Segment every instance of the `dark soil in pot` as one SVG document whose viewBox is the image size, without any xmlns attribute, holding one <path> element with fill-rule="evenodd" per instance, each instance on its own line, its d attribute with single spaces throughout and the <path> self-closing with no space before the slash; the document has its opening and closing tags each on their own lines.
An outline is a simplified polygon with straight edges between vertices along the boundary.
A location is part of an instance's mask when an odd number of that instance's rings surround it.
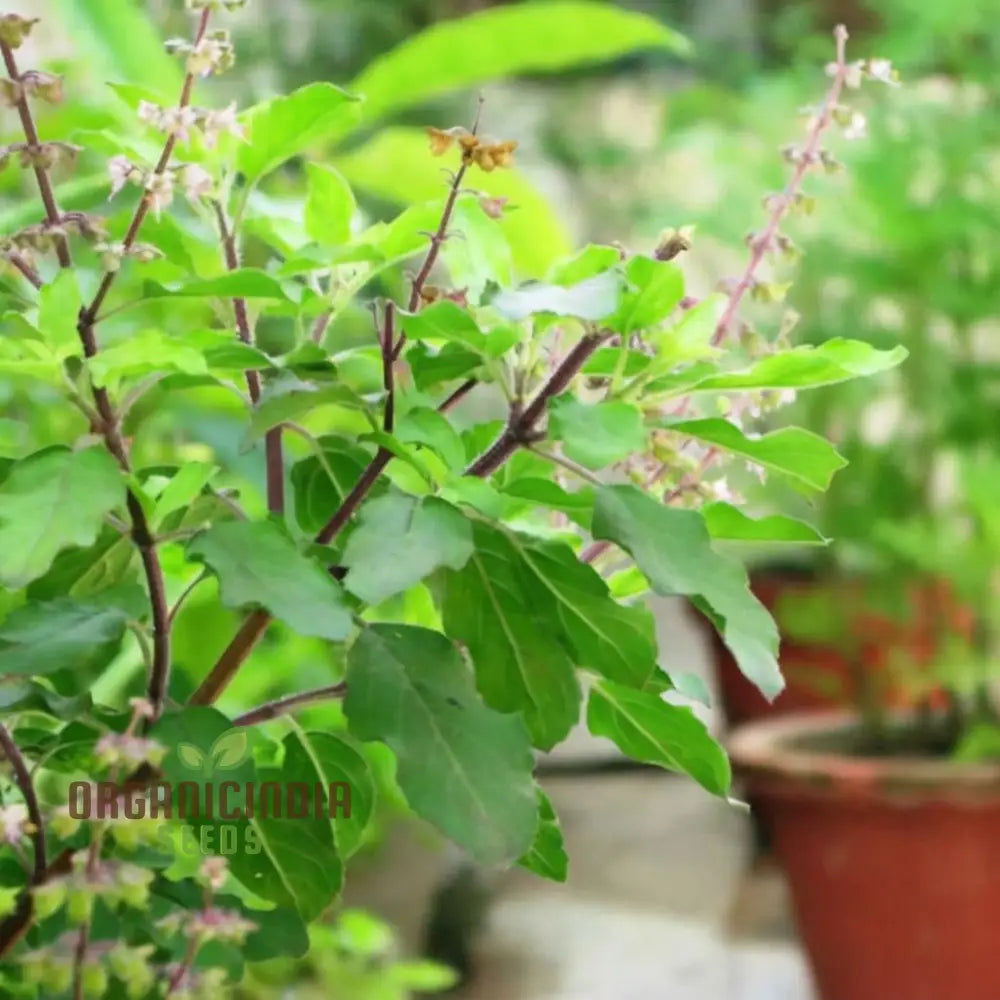
<svg viewBox="0 0 1000 1000">
<path fill-rule="evenodd" d="M 964 764 L 939 756 L 851 756 L 859 747 L 858 727 L 852 717 L 839 714 L 805 714 L 754 722 L 733 733 L 729 745 L 735 769 L 766 819 L 789 879 L 798 925 L 822 1000 L 996 1000 L 1000 995 L 997 961 L 1000 942 L 1000 763 Z M 893 729 L 900 750 L 908 742 L 907 725 Z"/>
</svg>

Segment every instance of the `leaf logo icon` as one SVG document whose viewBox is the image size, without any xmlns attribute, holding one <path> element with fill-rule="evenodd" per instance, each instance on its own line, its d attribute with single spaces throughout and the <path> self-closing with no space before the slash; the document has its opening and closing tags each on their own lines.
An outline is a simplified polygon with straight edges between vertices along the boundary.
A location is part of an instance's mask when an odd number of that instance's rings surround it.
<svg viewBox="0 0 1000 1000">
<path fill-rule="evenodd" d="M 177 757 L 185 768 L 198 772 L 206 778 L 218 771 L 226 771 L 238 768 L 249 756 L 249 740 L 246 731 L 239 729 L 234 729 L 220 735 L 214 742 L 207 753 L 194 744 L 185 742 L 177 743 Z"/>
<path fill-rule="evenodd" d="M 247 733 L 242 729 L 234 729 L 217 737 L 209 752 L 212 768 L 219 770 L 231 770 L 237 768 L 246 758 L 248 754 L 249 744 Z"/>
<path fill-rule="evenodd" d="M 204 752 L 194 744 L 182 742 L 177 745 L 177 754 L 180 761 L 186 768 L 199 771 L 203 768 L 206 758 Z"/>
</svg>

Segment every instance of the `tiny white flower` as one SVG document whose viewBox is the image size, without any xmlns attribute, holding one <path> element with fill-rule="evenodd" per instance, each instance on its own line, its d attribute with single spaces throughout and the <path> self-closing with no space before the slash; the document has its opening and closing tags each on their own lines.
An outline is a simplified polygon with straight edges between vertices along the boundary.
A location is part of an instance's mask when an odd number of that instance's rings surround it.
<svg viewBox="0 0 1000 1000">
<path fill-rule="evenodd" d="M 797 392 L 793 389 L 784 389 L 777 392 L 776 401 L 779 406 L 789 405 L 795 402 L 797 398 Z"/>
<path fill-rule="evenodd" d="M 891 86 L 899 86 L 899 80 L 890 60 L 886 59 L 870 59 L 867 64 L 867 72 L 871 79 Z"/>
<path fill-rule="evenodd" d="M 140 121 L 159 127 L 161 118 L 164 110 L 157 104 L 144 100 L 139 103 L 137 110 L 137 114 Z"/>
<path fill-rule="evenodd" d="M 20 803 L 0 808 L 0 841 L 13 846 L 18 843 L 24 835 L 35 828 L 28 822 L 26 807 Z"/>
<path fill-rule="evenodd" d="M 850 140 L 863 139 L 867 134 L 867 120 L 861 112 L 855 111 L 851 113 L 850 120 L 843 133 L 846 139 Z"/>
<path fill-rule="evenodd" d="M 111 182 L 111 193 L 108 200 L 112 199 L 125 185 L 132 178 L 135 168 L 128 158 L 122 155 L 117 155 L 109 160 L 107 167 Z"/>
<path fill-rule="evenodd" d="M 196 124 L 198 116 L 195 110 L 190 107 L 170 109 L 165 116 L 165 125 L 167 131 L 177 136 L 180 141 L 185 142 L 189 139 L 189 130 Z"/>
<path fill-rule="evenodd" d="M 230 134 L 245 142 L 246 140 L 245 130 L 237 118 L 236 105 L 235 101 L 224 109 L 209 111 L 205 116 L 202 122 L 206 145 L 210 148 L 214 147 L 220 134 Z"/>
<path fill-rule="evenodd" d="M 184 190 L 185 196 L 191 201 L 195 201 L 212 193 L 214 183 L 212 176 L 198 164 L 186 164 L 178 170 L 178 179 Z"/>
<path fill-rule="evenodd" d="M 162 209 L 168 207 L 172 201 L 174 192 L 174 180 L 170 173 L 152 174 L 147 181 L 146 188 L 149 205 L 158 220 Z"/>
</svg>

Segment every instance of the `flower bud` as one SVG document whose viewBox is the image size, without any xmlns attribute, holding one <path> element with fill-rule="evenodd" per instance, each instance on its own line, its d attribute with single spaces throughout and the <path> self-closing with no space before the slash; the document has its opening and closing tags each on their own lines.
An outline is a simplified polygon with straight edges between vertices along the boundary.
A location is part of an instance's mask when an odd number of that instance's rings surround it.
<svg viewBox="0 0 1000 1000">
<path fill-rule="evenodd" d="M 107 974 L 98 960 L 86 961 L 82 967 L 80 977 L 82 992 L 85 997 L 90 997 L 100 1000 L 106 996 L 109 983 Z"/>
<path fill-rule="evenodd" d="M 149 962 L 154 949 L 154 945 L 145 945 L 138 947 L 131 947 L 122 943 L 118 943 L 108 952 L 107 959 L 112 972 L 125 986 L 126 992 L 130 1000 L 138 1000 L 147 994 L 154 982 L 154 975 Z"/>
<path fill-rule="evenodd" d="M 14 13 L 0 14 L 0 39 L 13 50 L 20 47 L 31 32 L 32 28 L 41 19 L 37 18 L 27 18 Z"/>
<path fill-rule="evenodd" d="M 89 921 L 92 914 L 94 902 L 94 892 L 92 887 L 82 882 L 72 884 L 67 895 L 67 920 L 74 925 L 79 926 Z"/>
</svg>

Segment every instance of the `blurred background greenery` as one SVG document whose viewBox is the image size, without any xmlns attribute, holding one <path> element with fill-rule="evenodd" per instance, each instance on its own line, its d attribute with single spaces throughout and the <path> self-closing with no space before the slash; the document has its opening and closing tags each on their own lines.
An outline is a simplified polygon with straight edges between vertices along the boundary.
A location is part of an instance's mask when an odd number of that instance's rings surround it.
<svg viewBox="0 0 1000 1000">
<path fill-rule="evenodd" d="M 848 24 L 853 54 L 893 59 L 906 85 L 872 116 L 867 139 L 843 148 L 844 173 L 818 186 L 816 212 L 789 227 L 803 255 L 787 299 L 786 323 L 799 314 L 793 337 L 803 343 L 844 336 L 907 346 L 911 358 L 896 375 L 816 392 L 803 407 L 804 424 L 833 438 L 852 462 L 819 505 L 784 496 L 839 541 L 823 557 L 829 565 L 889 567 L 900 578 L 929 573 L 944 578 L 1000 627 L 992 567 L 1000 532 L 967 532 L 968 512 L 1000 482 L 996 453 L 1000 444 L 1000 257 L 992 249 L 1000 218 L 1000 111 L 995 86 L 1000 0 L 949 3 L 944 0 L 622 0 L 620 5 L 653 17 L 693 40 L 693 56 L 645 50 L 611 61 L 486 85 L 485 130 L 520 141 L 517 174 L 496 178 L 497 190 L 518 205 L 508 231 L 520 273 L 531 276 L 575 242 L 616 240 L 635 250 L 650 249 L 665 227 L 697 226 L 687 265 L 701 293 L 741 266 L 745 234 L 762 219 L 761 197 L 783 183 L 781 147 L 801 134 L 800 106 L 821 96 L 834 23 Z M 179 68 L 162 52 L 161 37 L 185 34 L 186 16 L 178 0 L 23 0 L 14 8 L 44 19 L 33 47 L 38 61 L 67 73 L 68 102 L 44 115 L 44 133 L 74 138 L 87 148 L 80 169 L 62 188 L 63 207 L 98 208 L 108 194 L 103 162 L 112 151 L 111 133 L 127 133 L 133 112 L 105 88 L 106 80 L 136 82 L 153 94 L 173 91 Z M 372 61 L 433 25 L 496 5 L 483 0 L 252 0 L 234 21 L 238 68 L 214 86 L 241 106 L 314 80 L 362 84 Z M 355 189 L 371 222 L 436 193 L 441 179 L 416 128 L 469 122 L 476 96 L 466 88 L 395 108 L 386 122 L 364 124 L 330 154 Z M 262 702 L 293 671 L 301 688 L 327 683 L 339 668 L 323 645 L 275 628 L 254 657 L 270 669 L 244 671 L 231 693 L 232 706 Z M 180 684 L 190 685 L 232 630 L 231 615 L 215 607 L 206 588 L 186 605 L 175 648 Z M 226 455 L 245 494 L 259 494 L 256 462 L 235 448 L 225 410 L 214 399 L 203 408 L 166 412 L 156 419 L 182 439 L 189 420 Z M 346 982 L 345 964 L 331 972 L 331 955 L 364 962 L 392 947 L 389 932 L 356 916 L 346 929 L 317 932 L 337 937 L 304 974 Z M 0 231 L 8 232 L 38 215 L 15 171 L 0 175 Z M 278 239 L 287 207 L 281 178 L 274 178 L 254 217 L 262 241 Z M 358 998 L 402 996 L 434 972 L 415 968 L 380 987 L 358 980 Z M 0 384 L 0 407 L 32 406 L 32 433 L 45 443 L 45 399 L 18 400 Z M 364 311 L 346 315 L 329 334 L 330 343 L 369 335 Z M 133 654 L 102 694 L 110 698 L 130 689 L 140 672 Z M 927 544 L 931 519 L 950 538 L 969 558 Z M 288 332 L 274 319 L 259 329 L 265 347 L 279 345 Z M 402 814 L 386 760 L 387 824 Z M 317 718 L 334 725 L 336 708 L 323 707 Z M 773 313 L 762 335 L 775 336 L 779 321 Z M 754 496 L 764 506 L 776 499 L 758 488 Z M 972 466 L 976 489 L 962 492 Z M 172 237 L 166 222 L 152 238 Z M 0 435 L 17 432 L 0 421 Z"/>
</svg>

